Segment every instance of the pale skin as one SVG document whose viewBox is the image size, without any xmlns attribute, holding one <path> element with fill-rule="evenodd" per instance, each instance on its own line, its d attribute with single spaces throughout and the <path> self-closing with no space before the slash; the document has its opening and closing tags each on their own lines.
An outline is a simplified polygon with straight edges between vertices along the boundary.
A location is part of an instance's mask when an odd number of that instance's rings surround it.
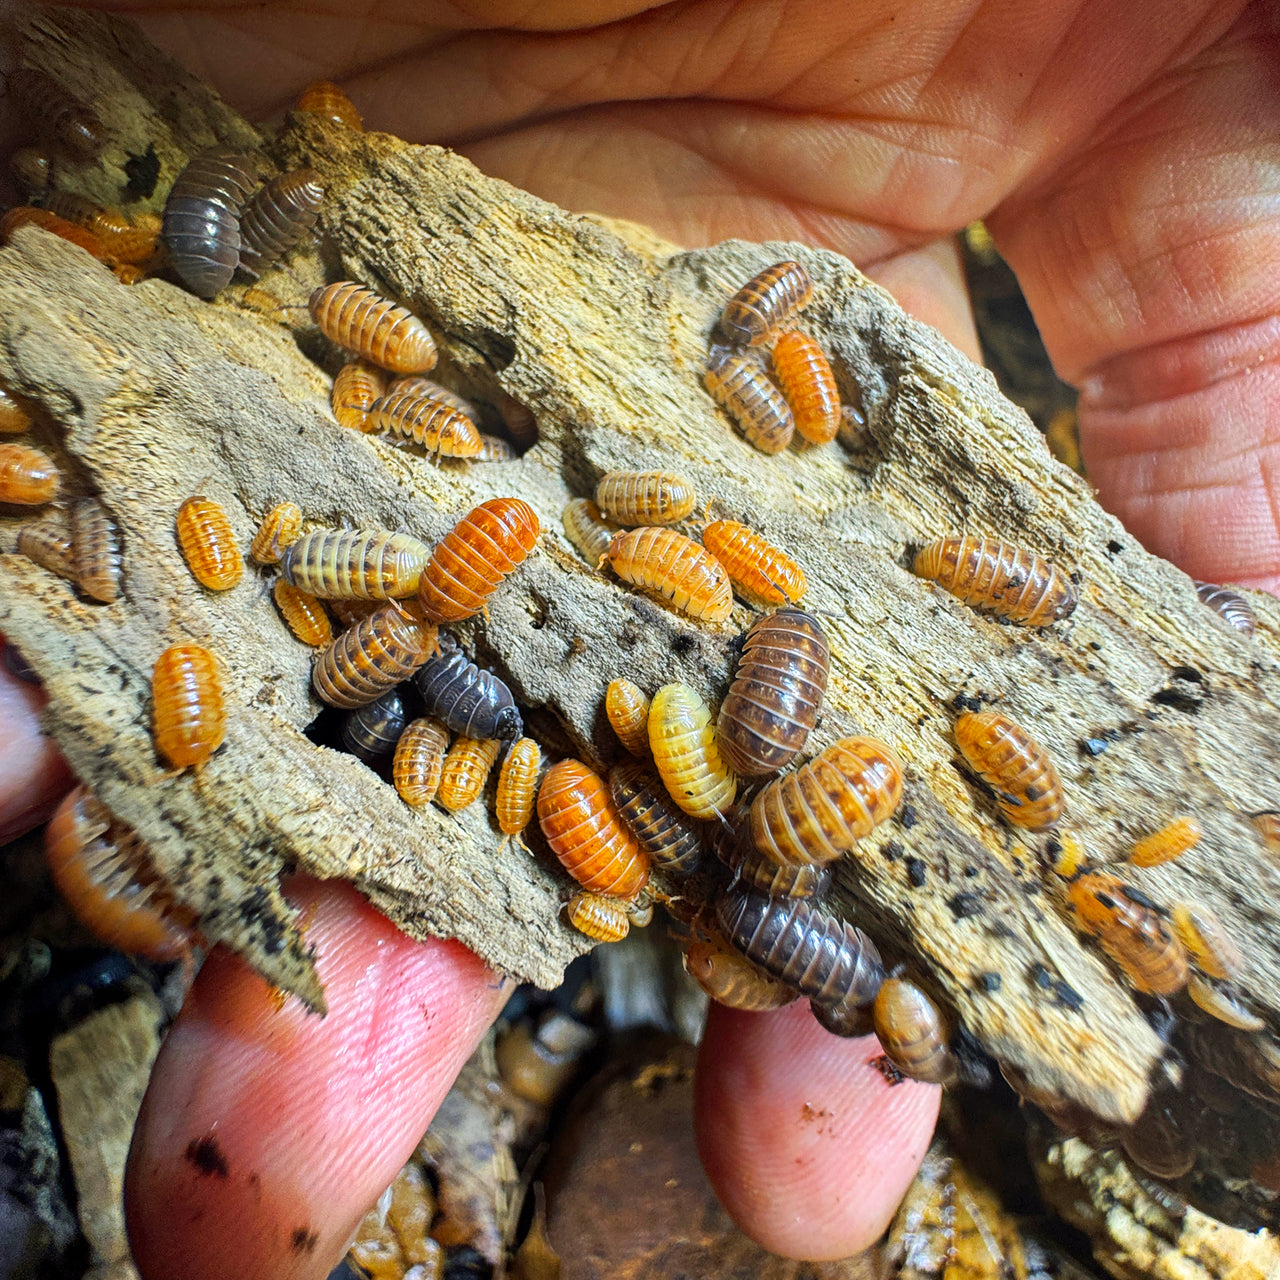
<svg viewBox="0 0 1280 1280">
<path fill-rule="evenodd" d="M 844 252 L 972 356 L 977 348 L 949 234 L 983 216 L 1021 280 L 1060 374 L 1080 386 L 1083 450 L 1101 500 L 1150 548 L 1200 578 L 1280 588 L 1280 96 L 1276 92 L 1280 23 L 1263 5 L 1045 0 L 1033 4 L 894 0 L 696 0 L 649 6 L 618 0 L 484 0 L 237 5 L 210 0 L 197 12 L 127 4 L 159 41 L 251 115 L 271 114 L 317 77 L 343 82 L 374 127 L 459 148 L 486 170 L 565 205 L 643 220 L 679 243 L 792 238 Z M 261 981 L 220 951 L 207 962 L 158 1062 L 133 1149 L 127 1194 L 134 1245 L 145 1277 L 323 1277 L 368 1203 L 391 1177 L 506 994 L 487 970 L 455 944 L 410 944 L 345 888 L 298 884 L 334 1012 L 322 1023 L 290 1005 L 277 1014 Z M 880 1233 L 928 1144 L 939 1090 L 911 1083 L 891 1091 L 867 1065 L 873 1043 L 832 1038 L 795 1007 L 772 1014 L 712 1013 L 697 1082 L 699 1149 L 718 1193 L 744 1229 L 775 1251 L 813 1258 L 843 1257 Z M 35 735 L 33 694 L 0 687 L 0 832 L 12 834 L 40 818 L 67 781 L 55 756 Z M 226 1176 L 190 1155 L 213 1134 Z"/>
</svg>

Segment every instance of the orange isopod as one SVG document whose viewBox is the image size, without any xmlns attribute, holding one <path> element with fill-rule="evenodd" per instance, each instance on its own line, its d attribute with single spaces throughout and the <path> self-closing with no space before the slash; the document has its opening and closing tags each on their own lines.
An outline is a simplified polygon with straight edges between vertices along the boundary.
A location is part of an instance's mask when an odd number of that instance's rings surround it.
<svg viewBox="0 0 1280 1280">
<path fill-rule="evenodd" d="M 573 878 L 586 890 L 625 899 L 636 898 L 649 879 L 649 860 L 617 813 L 607 786 L 592 770 L 577 760 L 566 759 L 549 768 L 538 791 L 537 808 L 540 826 L 553 852 Z"/>
<path fill-rule="evenodd" d="M 1186 953 L 1181 943 L 1164 922 L 1154 904 L 1137 890 L 1110 874 L 1094 871 L 1081 874 L 1068 885 L 1068 894 L 1078 922 L 1085 932 L 1098 938 L 1103 949 L 1120 968 L 1139 991 L 1157 995 L 1172 995 L 1186 986 L 1189 972 Z"/>
<path fill-rule="evenodd" d="M 754 360 L 723 347 L 713 347 L 709 353 L 704 376 L 704 384 L 718 405 L 734 420 L 749 443 L 765 454 L 777 454 L 786 448 L 795 432 L 794 416 L 782 392 Z"/>
<path fill-rule="evenodd" d="M 574 499 L 567 504 L 562 514 L 562 522 L 565 533 L 569 540 L 581 553 L 592 568 L 597 568 L 608 552 L 610 543 L 618 528 L 610 521 L 606 520 L 594 502 L 586 499 Z"/>
<path fill-rule="evenodd" d="M 763 536 L 746 526 L 730 520 L 720 520 L 704 525 L 702 542 L 724 568 L 738 594 L 751 605 L 764 608 L 795 604 L 802 600 L 806 590 L 806 581 L 803 571 L 795 561 L 769 543 Z"/>
<path fill-rule="evenodd" d="M 605 708 L 607 717 L 614 732 L 623 746 L 631 755 L 642 758 L 650 754 L 648 731 L 648 719 L 650 708 L 650 700 L 639 687 L 629 680 L 620 678 L 611 681 L 606 690 Z"/>
<path fill-rule="evenodd" d="M 541 763 L 541 751 L 536 741 L 523 736 L 512 745 L 501 767 L 495 799 L 495 811 L 499 826 L 506 836 L 523 845 L 522 833 L 532 817 L 535 799 L 536 782 Z"/>
<path fill-rule="evenodd" d="M 312 672 L 313 687 L 320 698 L 330 705 L 350 709 L 372 702 L 422 666 L 436 643 L 436 628 L 409 615 L 395 603 L 390 603 L 365 617 L 339 635 L 320 653 Z"/>
<path fill-rule="evenodd" d="M 41 567 L 73 582 L 77 577 L 72 539 L 65 528 L 51 522 L 43 522 L 22 527 L 17 535 L 16 550 Z"/>
<path fill-rule="evenodd" d="M 1175 935 L 1184 947 L 1192 964 L 1205 974 L 1214 979 L 1229 980 L 1239 976 L 1244 966 L 1242 954 L 1216 917 L 1206 908 L 1178 904 L 1173 907 L 1171 914 L 1171 926 Z"/>
<path fill-rule="evenodd" d="M 696 502 L 694 483 L 678 473 L 667 471 L 632 471 L 618 470 L 606 473 L 597 484 L 595 499 L 597 507 L 604 517 L 622 525 L 635 526 L 670 525 L 683 519 L 691 513 Z"/>
<path fill-rule="evenodd" d="M 683 959 L 685 969 L 711 1000 L 728 1007 L 746 1011 L 763 1011 L 782 1007 L 795 1001 L 800 994 L 797 990 L 769 974 L 735 950 L 720 942 L 695 939 L 685 948 Z"/>
<path fill-rule="evenodd" d="M 452 744 L 443 760 L 441 776 L 436 798 L 443 807 L 451 811 L 458 811 L 474 802 L 483 791 L 501 744 L 500 740 L 459 737 Z"/>
<path fill-rule="evenodd" d="M 366 433 L 373 433 L 380 428 L 370 413 L 374 405 L 387 391 L 387 374 L 366 359 L 358 358 L 344 364 L 335 376 L 331 391 L 331 409 L 340 426 Z"/>
<path fill-rule="evenodd" d="M 814 759 L 792 773 L 769 783 L 753 800 L 750 817 L 752 836 L 757 852 L 783 866 L 833 861 L 895 813 L 902 797 L 902 767 L 895 753 L 884 743 L 869 737 L 852 737 L 837 741 Z"/>
<path fill-rule="evenodd" d="M 224 741 L 226 727 L 226 710 L 220 674 L 214 654 L 201 645 L 173 645 L 162 653 L 153 670 L 154 736 L 158 752 L 176 769 L 203 765 Z"/>
<path fill-rule="evenodd" d="M 1187 993 L 1196 1005 L 1211 1016 L 1227 1025 L 1243 1031 L 1254 1032 L 1262 1030 L 1266 1025 L 1265 1021 L 1254 1013 L 1230 986 L 1192 972 L 1188 979 Z"/>
<path fill-rule="evenodd" d="M 1049 560 L 1004 540 L 957 535 L 939 538 L 919 551 L 913 563 L 914 574 L 933 581 L 971 607 L 988 610 L 1007 620 L 1039 628 L 1068 617 L 1079 603 L 1076 589 L 1066 574 Z"/>
<path fill-rule="evenodd" d="M 354 282 L 341 281 L 315 289 L 309 300 L 310 313 L 323 334 L 333 342 L 362 356 L 382 368 L 395 373 L 427 372 L 435 366 L 438 356 L 435 341 L 423 322 L 403 307 Z"/>
<path fill-rule="evenodd" d="M 32 417 L 21 401 L 0 385 L 0 434 L 12 435 L 21 434 L 29 430 L 32 425 Z"/>
<path fill-rule="evenodd" d="M 0 503 L 29 506 L 46 504 L 58 495 L 61 483 L 60 472 L 55 464 L 45 453 L 26 445 L 14 442 L 0 443 Z"/>
<path fill-rule="evenodd" d="M 955 1061 L 948 1046 L 947 1028 L 941 1012 L 934 1003 L 919 987 L 904 978 L 888 978 L 882 984 L 873 1005 L 874 1030 L 886 1055 L 903 1074 L 913 1079 L 931 1083 L 946 1084 L 955 1077 Z"/>
<path fill-rule="evenodd" d="M 293 585 L 321 598 L 391 599 L 412 596 L 417 590 L 430 550 L 425 544 L 407 534 L 376 531 L 317 529 L 309 532 L 287 547 L 280 563 L 282 576 Z"/>
<path fill-rule="evenodd" d="M 84 249 L 101 262 L 108 256 L 105 247 L 95 234 L 47 210 L 28 206 L 18 206 L 9 210 L 0 220 L 0 243 L 8 244 L 17 230 L 26 226 L 35 226 Z"/>
<path fill-rule="evenodd" d="M 96 601 L 111 604 L 119 598 L 122 574 L 122 557 L 117 527 L 100 504 L 90 497 L 74 502 L 71 508 L 70 523 L 76 570 L 76 581 L 81 591 Z"/>
<path fill-rule="evenodd" d="M 805 267 L 797 261 L 786 260 L 766 267 L 740 288 L 726 304 L 719 323 L 720 330 L 730 342 L 754 346 L 766 343 L 792 314 L 806 306 L 812 297 L 813 283 Z"/>
<path fill-rule="evenodd" d="M 602 942 L 618 942 L 629 934 L 631 919 L 626 901 L 606 895 L 580 890 L 573 894 L 566 905 L 566 914 L 571 924 L 581 932 L 594 940 Z"/>
<path fill-rule="evenodd" d="M 293 636 L 304 644 L 317 648 L 331 643 L 333 639 L 332 623 L 321 601 L 315 597 L 299 590 L 281 578 L 277 578 L 273 586 L 273 597 L 278 610 Z"/>
<path fill-rule="evenodd" d="M 443 457 L 473 458 L 484 448 L 479 432 L 472 419 L 450 406 L 432 398 L 412 392 L 387 393 L 375 402 L 368 414 L 372 429 L 411 439 L 429 453 Z"/>
<path fill-rule="evenodd" d="M 410 806 L 419 807 L 429 804 L 435 797 L 439 787 L 445 754 L 449 744 L 449 732 L 441 721 L 433 717 L 422 717 L 410 723 L 397 742 L 392 765 L 392 778 L 398 794 Z"/>
<path fill-rule="evenodd" d="M 726 620 L 732 609 L 732 594 L 728 575 L 713 554 L 673 529 L 644 527 L 617 533 L 609 544 L 608 557 L 614 571 L 623 581 L 669 601 L 679 610 L 696 619 L 713 623 Z"/>
<path fill-rule="evenodd" d="M 472 402 L 456 392 L 423 375 L 410 375 L 395 379 L 387 389 L 387 394 L 412 393 L 451 407 L 478 425 L 480 418 L 479 412 Z"/>
<path fill-rule="evenodd" d="M 452 622 L 468 618 L 484 608 L 487 599 L 505 578 L 529 556 L 541 531 L 538 517 L 528 504 L 519 498 L 497 498 L 481 504 L 459 521 L 434 549 L 420 579 L 419 598 L 426 616 L 437 623 Z"/>
<path fill-rule="evenodd" d="M 358 131 L 363 131 L 363 118 L 349 97 L 339 86 L 327 79 L 311 83 L 303 92 L 296 103 L 295 111 L 315 114 Z"/>
<path fill-rule="evenodd" d="M 1065 810 L 1065 798 L 1057 771 L 1048 755 L 1024 728 L 999 711 L 963 713 L 955 722 L 956 743 L 969 765 L 995 792 L 998 805 L 1007 820 L 1014 825 L 1034 831 L 1046 830 L 1058 822 Z"/>
<path fill-rule="evenodd" d="M 278 563 L 286 549 L 294 543 L 300 535 L 303 516 L 301 509 L 296 503 L 287 500 L 277 504 L 266 513 L 251 544 L 250 555 L 258 564 L 269 565 Z"/>
<path fill-rule="evenodd" d="M 197 581 L 210 590 L 221 591 L 234 587 L 243 576 L 244 562 L 228 517 L 219 503 L 201 496 L 187 498 L 180 508 L 176 520 L 177 538 L 185 560 Z"/>
<path fill-rule="evenodd" d="M 119 210 L 106 208 L 82 196 L 60 191 L 51 193 L 44 201 L 44 207 L 61 218 L 92 233 L 102 245 L 106 260 L 114 264 L 140 265 L 147 262 L 157 252 L 161 221 L 154 214 L 143 214 L 135 224 Z"/>
<path fill-rule="evenodd" d="M 813 338 L 797 329 L 779 336 L 771 352 L 773 371 L 793 414 L 796 432 L 810 444 L 823 445 L 834 439 L 841 424 L 842 408 L 834 375 L 826 356 Z"/>
<path fill-rule="evenodd" d="M 1200 829 L 1194 819 L 1188 816 L 1180 816 L 1153 833 L 1137 841 L 1130 850 L 1129 861 L 1140 867 L 1150 867 L 1177 859 L 1196 845 L 1200 839 Z"/>
</svg>

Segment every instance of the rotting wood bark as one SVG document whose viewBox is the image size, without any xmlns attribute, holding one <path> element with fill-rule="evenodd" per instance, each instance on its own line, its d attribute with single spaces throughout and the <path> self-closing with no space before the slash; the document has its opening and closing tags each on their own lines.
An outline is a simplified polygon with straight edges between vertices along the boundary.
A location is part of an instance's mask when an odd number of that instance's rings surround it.
<svg viewBox="0 0 1280 1280">
<path fill-rule="evenodd" d="M 126 289 L 80 251 L 33 230 L 0 253 L 0 377 L 48 408 L 80 489 L 96 491 L 124 529 L 126 594 L 116 607 L 93 606 L 16 555 L 4 557 L 0 623 L 44 679 L 52 699 L 45 719 L 77 773 L 150 842 L 160 867 L 212 937 L 238 949 L 272 981 L 322 1006 L 312 961 L 277 887 L 285 867 L 352 880 L 410 934 L 456 937 L 510 975 L 549 985 L 584 944 L 558 917 L 566 881 L 548 858 L 505 849 L 479 806 L 458 815 L 410 812 L 373 772 L 302 735 L 319 710 L 307 688 L 311 654 L 287 636 L 259 579 L 217 596 L 201 591 L 179 561 L 171 527 L 180 501 L 198 491 L 222 501 L 244 543 L 271 504 L 292 496 L 314 523 L 403 528 L 432 541 L 478 500 L 515 493 L 533 504 L 545 527 L 539 551 L 493 598 L 489 620 L 460 630 L 509 680 L 543 741 L 598 762 L 616 754 L 601 711 L 605 683 L 625 674 L 647 689 L 682 678 L 716 702 L 728 685 L 735 639 L 755 615 L 740 605 L 722 628 L 693 624 L 586 566 L 560 533 L 560 509 L 610 468 L 663 466 L 687 473 L 717 514 L 747 520 L 802 563 L 833 646 L 832 682 L 813 751 L 850 732 L 872 733 L 897 746 L 909 766 L 906 806 L 841 867 L 840 900 L 892 960 L 906 960 L 984 1049 L 1034 1089 L 1123 1122 L 1142 1111 L 1150 1082 L 1179 1072 L 1123 977 L 1074 930 L 1043 866 L 1045 839 L 1011 832 L 986 792 L 961 772 L 949 733 L 958 696 L 995 701 L 1052 751 L 1068 790 L 1068 823 L 1105 859 L 1180 812 L 1196 815 L 1205 838 L 1181 863 L 1123 874 L 1159 901 L 1192 900 L 1213 908 L 1247 955 L 1242 987 L 1274 1028 L 1280 1015 L 1279 873 L 1246 815 L 1280 805 L 1274 750 L 1280 735 L 1280 604 L 1255 594 L 1258 636 L 1240 638 L 1200 604 L 1186 575 L 1147 554 L 1093 500 L 1086 483 L 1052 460 L 1025 415 L 1000 397 L 993 380 L 836 255 L 792 245 L 731 243 L 683 253 L 639 227 L 566 212 L 480 173 L 455 154 L 295 116 L 263 148 L 266 166 L 313 165 L 329 187 L 321 247 L 296 254 L 262 284 L 292 308 L 322 279 L 359 279 L 414 308 L 440 337 L 452 383 L 492 407 L 505 392 L 535 411 L 541 438 L 519 462 L 444 467 L 336 426 L 327 408 L 329 352 L 300 310 L 252 311 L 239 285 L 210 305 L 161 280 Z M 726 296 L 760 267 L 787 255 L 806 262 L 817 288 L 803 321 L 831 356 L 844 396 L 866 407 L 867 447 L 759 455 L 734 433 L 700 384 L 708 336 Z M 125 154 L 153 142 L 163 165 L 155 208 L 187 154 L 215 142 L 254 143 L 255 131 L 122 23 L 66 11 L 31 21 L 28 61 L 98 94 L 96 107 L 116 140 L 78 188 L 118 201 Z M 908 573 L 910 547 L 958 529 L 1017 539 L 1080 575 L 1082 603 L 1071 621 L 1037 633 L 997 624 Z M 166 776 L 149 739 L 149 674 L 157 653 L 181 636 L 209 643 L 225 660 L 232 712 L 227 744 L 199 775 Z M 3 517 L 6 550 L 25 516 Z"/>
</svg>

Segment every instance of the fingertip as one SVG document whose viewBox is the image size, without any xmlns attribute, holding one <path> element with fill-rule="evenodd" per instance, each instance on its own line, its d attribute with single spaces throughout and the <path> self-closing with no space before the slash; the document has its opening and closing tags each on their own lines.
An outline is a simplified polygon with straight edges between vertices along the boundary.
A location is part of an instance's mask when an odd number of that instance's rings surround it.
<svg viewBox="0 0 1280 1280">
<path fill-rule="evenodd" d="M 7 843 L 47 820 L 73 782 L 72 775 L 52 739 L 43 733 L 39 719 L 47 700 L 42 686 L 19 680 L 0 662 L 0 844 Z"/>
</svg>

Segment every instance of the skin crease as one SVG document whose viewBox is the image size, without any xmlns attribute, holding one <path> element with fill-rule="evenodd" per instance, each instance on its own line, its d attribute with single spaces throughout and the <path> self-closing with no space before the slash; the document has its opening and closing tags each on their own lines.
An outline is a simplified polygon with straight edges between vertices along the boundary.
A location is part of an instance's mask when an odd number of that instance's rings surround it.
<svg viewBox="0 0 1280 1280">
<path fill-rule="evenodd" d="M 643 220 L 680 244 L 791 237 L 846 253 L 972 354 L 975 347 L 948 233 L 982 216 L 1020 277 L 1058 370 L 1081 386 L 1082 444 L 1101 499 L 1150 548 L 1204 579 L 1280 587 L 1278 343 L 1276 252 L 1280 95 L 1275 94 L 1277 19 L 1264 4 L 1047 0 L 1037 4 L 883 0 L 843 6 L 816 0 L 685 0 L 677 4 L 399 0 L 384 2 L 233 6 L 212 1 L 195 13 L 130 6 L 160 42 L 252 115 L 281 110 L 315 77 L 342 81 L 374 127 L 458 147 L 486 170 L 568 206 Z M 766 1015 L 713 1014 L 698 1084 L 700 1149 L 719 1194 L 746 1229 L 771 1248 L 825 1258 L 854 1252 L 880 1232 L 931 1128 L 938 1090 L 909 1084 L 887 1093 L 859 1067 L 862 1043 L 833 1041 L 793 1009 Z M 174 1121 L 176 1079 L 193 1066 L 179 1049 L 161 1062 L 136 1144 L 128 1191 L 131 1222 L 150 1221 L 148 1276 L 174 1273 L 166 1224 L 183 1222 L 184 1275 L 323 1276 L 328 1238 L 305 1259 L 290 1252 L 292 1223 L 250 1234 L 211 1206 L 193 1227 L 200 1191 L 177 1203 L 155 1170 L 175 1170 L 194 1134 Z M 412 1017 L 398 1031 L 374 1022 L 359 1051 L 427 1063 L 476 1028 L 429 1036 Z M 322 1074 L 345 1049 L 304 1022 L 292 1057 Z M 204 1064 L 229 1050 L 199 993 L 187 1014 Z M 0 820 L 40 774 L 0 756 Z M 432 1100 L 441 1078 L 427 1067 L 383 1083 Z M 328 1200 L 337 1222 L 352 1223 L 360 1211 L 339 1181 Z M 414 979 L 428 987 L 461 961 L 438 953 Z M 288 1156 L 288 1136 L 259 1124 L 258 1145 Z M 339 944 L 358 950 L 377 932 L 371 915 Z M 849 1141 L 825 1141 L 803 1111 L 805 1103 Z M 222 1105 L 266 1121 L 251 1091 Z M 342 1133 L 355 1130 L 340 1093 L 327 1102 Z M 848 1188 L 816 1212 L 814 1188 Z M 214 1121 L 202 1099 L 183 1096 L 181 1107 Z M 328 913 L 317 909 L 313 935 L 325 943 Z M 234 1169 L 255 1163 L 256 1153 L 241 1146 Z"/>
</svg>

